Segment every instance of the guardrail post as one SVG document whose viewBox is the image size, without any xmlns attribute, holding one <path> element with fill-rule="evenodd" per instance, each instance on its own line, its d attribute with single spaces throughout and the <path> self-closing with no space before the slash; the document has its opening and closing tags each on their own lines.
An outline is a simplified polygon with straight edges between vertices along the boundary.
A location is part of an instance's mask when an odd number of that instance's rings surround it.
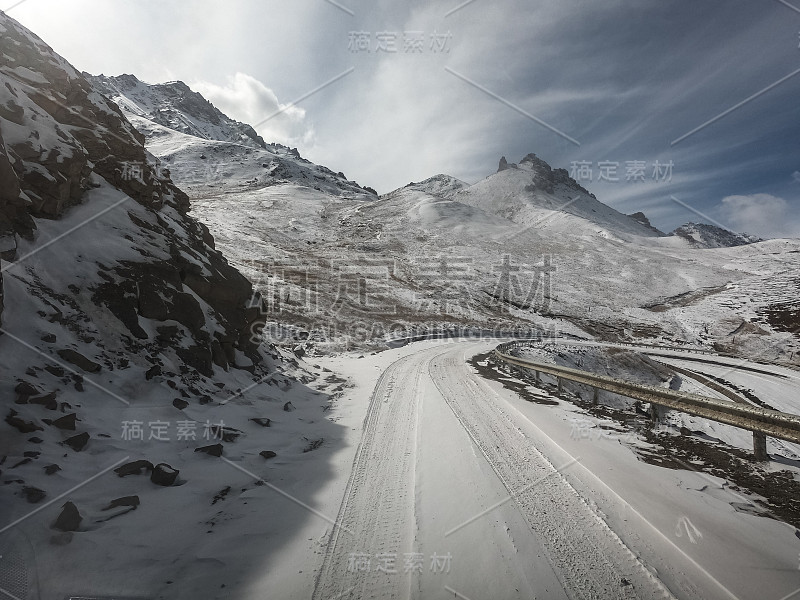
<svg viewBox="0 0 800 600">
<path fill-rule="evenodd" d="M 535 375 L 535 379 L 537 382 L 541 382 L 540 372 L 537 370 L 534 371 Z"/>
<path fill-rule="evenodd" d="M 597 405 L 599 402 L 599 392 L 600 392 L 599 388 L 595 387 L 593 389 L 593 404 Z"/>
<path fill-rule="evenodd" d="M 766 435 L 758 432 L 753 432 L 753 442 L 754 456 L 755 460 L 760 462 L 769 460 L 769 455 L 767 454 Z"/>
<path fill-rule="evenodd" d="M 563 381 L 561 377 L 559 377 L 557 378 L 558 384 L 558 391 L 561 392 L 563 391 Z"/>
<path fill-rule="evenodd" d="M 658 424 L 659 420 L 659 405 L 651 402 L 649 410 L 651 422 Z"/>
</svg>

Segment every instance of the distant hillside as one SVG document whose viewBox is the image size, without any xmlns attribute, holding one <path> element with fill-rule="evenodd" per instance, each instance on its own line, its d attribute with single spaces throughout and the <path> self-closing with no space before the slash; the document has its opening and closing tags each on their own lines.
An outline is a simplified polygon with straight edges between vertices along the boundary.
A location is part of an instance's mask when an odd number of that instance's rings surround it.
<svg viewBox="0 0 800 600">
<path fill-rule="evenodd" d="M 687 240 L 692 247 L 701 248 L 714 248 L 733 247 L 765 241 L 758 237 L 744 233 L 736 233 L 715 225 L 691 222 L 677 228 L 668 235 L 672 236 L 676 236 Z"/>
</svg>

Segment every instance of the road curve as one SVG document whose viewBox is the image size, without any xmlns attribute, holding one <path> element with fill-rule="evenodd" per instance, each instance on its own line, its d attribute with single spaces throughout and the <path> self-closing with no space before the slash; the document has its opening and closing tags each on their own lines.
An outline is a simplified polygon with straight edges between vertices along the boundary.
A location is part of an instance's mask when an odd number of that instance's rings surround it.
<svg viewBox="0 0 800 600">
<path fill-rule="evenodd" d="M 396 361 L 381 376 L 373 392 L 364 425 L 363 435 L 338 515 L 338 526 L 331 531 L 313 595 L 314 600 L 346 598 L 481 598 L 477 590 L 492 578 L 488 593 L 497 598 L 672 598 L 668 590 L 639 560 L 558 471 L 574 464 L 553 465 L 536 447 L 464 359 L 466 348 L 490 349 L 486 344 L 449 344 L 430 348 Z M 408 569 L 404 558 L 440 547 L 454 549 L 454 569 L 435 579 L 428 568 Z M 450 462 L 443 466 L 433 447 L 445 451 Z"/>
</svg>

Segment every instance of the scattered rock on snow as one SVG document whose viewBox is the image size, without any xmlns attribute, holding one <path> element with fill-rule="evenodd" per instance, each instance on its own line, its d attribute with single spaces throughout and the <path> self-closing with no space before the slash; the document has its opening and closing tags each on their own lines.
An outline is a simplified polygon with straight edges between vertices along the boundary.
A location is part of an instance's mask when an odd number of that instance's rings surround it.
<svg viewBox="0 0 800 600">
<path fill-rule="evenodd" d="M 266 459 L 270 459 L 275 457 L 278 455 L 273 451 L 268 451 L 266 450 L 259 453 L 262 457 Z"/>
<path fill-rule="evenodd" d="M 38 430 L 43 431 L 42 427 L 37 425 L 31 421 L 26 421 L 18 416 L 17 411 L 11 409 L 5 420 L 8 424 L 15 428 L 22 433 L 30 433 Z"/>
<path fill-rule="evenodd" d="M 212 436 L 217 439 L 222 439 L 223 442 L 235 442 L 236 440 L 243 432 L 233 428 L 223 426 L 215 425 L 211 427 Z"/>
<path fill-rule="evenodd" d="M 38 488 L 31 486 L 25 486 L 22 490 L 22 494 L 29 503 L 38 503 L 46 497 L 46 492 Z"/>
<path fill-rule="evenodd" d="M 295 410 L 295 408 L 292 404 L 291 402 L 286 402 L 284 405 L 283 410 L 287 412 L 290 412 Z"/>
<path fill-rule="evenodd" d="M 117 473 L 119 477 L 124 477 L 130 475 L 140 475 L 143 469 L 147 471 L 153 471 L 154 467 L 150 461 L 144 460 L 136 460 L 123 465 L 113 470 Z"/>
<path fill-rule="evenodd" d="M 212 456 L 219 457 L 223 454 L 223 444 L 217 444 L 201 447 L 195 449 L 195 452 L 200 452 L 208 454 Z"/>
<path fill-rule="evenodd" d="M 177 478 L 179 470 L 173 468 L 169 465 L 165 463 L 160 463 L 153 468 L 150 479 L 154 484 L 166 487 L 172 486 Z"/>
<path fill-rule="evenodd" d="M 319 438 L 321 439 L 309 441 L 309 443 L 303 450 L 304 453 L 306 453 L 314 450 L 318 448 L 323 444 L 324 440 L 325 439 Z"/>
<path fill-rule="evenodd" d="M 40 405 L 50 410 L 57 410 L 58 406 L 56 399 L 56 392 L 50 392 L 46 394 L 28 398 L 26 403 L 31 404 Z"/>
<path fill-rule="evenodd" d="M 66 439 L 62 443 L 68 446 L 77 452 L 81 452 L 88 442 L 90 438 L 89 434 L 86 432 L 81 433 Z"/>
<path fill-rule="evenodd" d="M 15 388 L 16 393 L 21 396 L 34 396 L 40 394 L 40 391 L 32 384 L 24 380 L 20 380 Z"/>
<path fill-rule="evenodd" d="M 76 429 L 76 425 L 77 417 L 76 413 L 69 413 L 51 422 L 52 426 L 56 427 L 63 430 L 70 430 L 74 431 Z"/>
<path fill-rule="evenodd" d="M 69 501 L 64 504 L 61 512 L 52 527 L 53 528 L 66 532 L 73 531 L 77 531 L 82 520 L 82 517 L 74 503 Z"/>
<path fill-rule="evenodd" d="M 136 495 L 131 496 L 127 496 L 115 499 L 110 502 L 109 505 L 100 510 L 105 511 L 111 510 L 115 508 L 122 507 L 129 507 L 133 509 L 137 508 L 140 503 L 140 498 Z"/>
<path fill-rule="evenodd" d="M 70 349 L 62 349 L 57 352 L 62 359 L 88 372 L 93 373 L 100 371 L 101 365 L 89 359 L 77 351 Z"/>
</svg>

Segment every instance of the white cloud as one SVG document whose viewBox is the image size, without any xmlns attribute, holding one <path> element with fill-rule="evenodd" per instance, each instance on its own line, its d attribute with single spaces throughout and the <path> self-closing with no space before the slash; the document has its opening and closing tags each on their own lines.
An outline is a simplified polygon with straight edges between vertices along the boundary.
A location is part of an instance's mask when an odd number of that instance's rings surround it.
<svg viewBox="0 0 800 600">
<path fill-rule="evenodd" d="M 201 94 L 224 113 L 235 119 L 254 126 L 260 135 L 268 142 L 275 142 L 292 146 L 301 145 L 305 148 L 313 146 L 314 136 L 313 128 L 307 122 L 305 109 L 281 103 L 273 91 L 253 76 L 243 73 L 237 73 L 223 86 L 204 81 L 193 82 L 190 87 Z"/>
<path fill-rule="evenodd" d="M 734 195 L 723 198 L 718 207 L 718 211 L 726 224 L 732 229 L 758 235 L 764 237 L 800 237 L 800 218 L 787 201 L 782 198 L 768 194 L 763 193 L 750 195 Z"/>
</svg>

